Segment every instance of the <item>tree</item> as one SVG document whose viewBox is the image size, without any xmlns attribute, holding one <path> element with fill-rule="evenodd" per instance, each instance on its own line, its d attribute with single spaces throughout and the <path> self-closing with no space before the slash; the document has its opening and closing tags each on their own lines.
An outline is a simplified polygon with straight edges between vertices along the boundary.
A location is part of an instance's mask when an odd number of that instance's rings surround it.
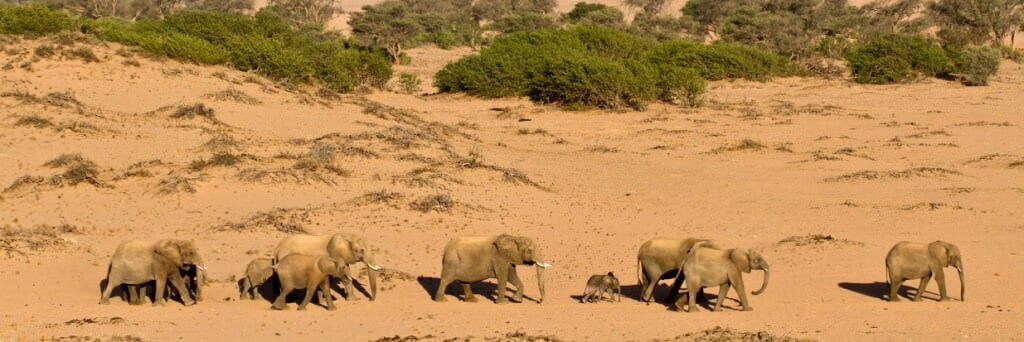
<svg viewBox="0 0 1024 342">
<path fill-rule="evenodd" d="M 639 9 L 641 13 L 653 16 L 660 14 L 667 2 L 667 0 L 623 0 L 624 5 L 629 8 L 635 9 Z"/>
<path fill-rule="evenodd" d="M 339 0 L 270 0 L 269 5 L 277 7 L 276 12 L 295 26 L 299 26 L 307 24 L 313 24 L 323 26 L 337 14 L 341 11 Z"/>
<path fill-rule="evenodd" d="M 868 25 L 871 29 L 882 32 L 888 32 L 914 34 L 923 32 L 930 24 L 927 16 L 917 16 L 925 8 L 925 0 L 876 0 L 862 7 L 868 18 Z"/>
<path fill-rule="evenodd" d="M 421 30 L 419 26 L 412 18 L 412 13 L 404 3 L 388 2 L 377 5 L 365 5 L 362 12 L 353 13 L 349 24 L 352 29 L 352 34 L 365 45 L 385 49 L 394 64 L 399 64 L 403 46 L 409 44 Z"/>
<path fill-rule="evenodd" d="M 623 12 L 616 8 L 601 4 L 581 2 L 576 4 L 572 10 L 562 16 L 562 21 L 572 24 L 602 26 L 616 28 L 625 26 L 624 17 Z"/>
<path fill-rule="evenodd" d="M 928 6 L 929 12 L 941 29 L 938 34 L 945 44 L 960 46 L 989 43 L 994 46 L 1000 46 L 1006 37 L 1018 27 L 1024 24 L 1024 0 L 940 0 Z"/>
</svg>

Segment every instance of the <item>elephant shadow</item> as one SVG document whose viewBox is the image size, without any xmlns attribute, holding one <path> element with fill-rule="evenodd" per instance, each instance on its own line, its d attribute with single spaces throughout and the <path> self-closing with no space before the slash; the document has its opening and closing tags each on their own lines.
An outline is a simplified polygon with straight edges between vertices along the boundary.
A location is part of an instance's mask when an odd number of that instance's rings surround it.
<svg viewBox="0 0 1024 342">
<path fill-rule="evenodd" d="M 274 274 L 266 281 L 255 288 L 255 292 L 261 297 L 254 300 L 262 300 L 272 304 L 280 292 L 280 285 L 276 274 Z M 241 295 L 244 290 L 244 286 L 245 278 L 236 281 L 237 289 Z M 247 300 L 248 299 L 247 294 L 245 294 Z"/>
<path fill-rule="evenodd" d="M 472 292 L 478 296 L 482 296 L 491 301 L 496 301 L 497 297 L 497 286 L 495 283 L 482 281 L 482 282 L 469 283 Z M 435 277 L 425 277 L 422 276 L 417 278 L 417 280 L 421 286 L 428 294 L 432 298 L 440 284 L 440 279 Z M 454 296 L 464 301 L 461 282 L 455 281 L 450 284 L 445 290 L 444 294 Z M 524 295 L 524 300 L 537 301 L 534 298 Z M 507 289 L 509 297 L 512 294 L 511 289 L 515 287 L 510 285 Z"/>
<path fill-rule="evenodd" d="M 145 303 L 147 299 L 149 303 L 153 303 L 155 300 L 156 281 L 149 281 L 149 282 L 137 285 L 142 287 L 143 291 L 143 300 L 138 303 L 129 303 L 129 299 L 127 289 L 128 285 L 123 284 L 112 290 L 111 297 L 116 297 L 127 303 L 134 305 L 139 305 Z M 165 294 L 168 299 L 175 302 L 185 304 L 180 294 L 175 290 L 173 286 L 168 285 Z M 108 279 L 103 279 L 97 284 L 101 295 L 108 285 Z"/>
<path fill-rule="evenodd" d="M 846 290 L 882 300 L 888 300 L 889 284 L 885 282 L 876 282 L 865 283 L 841 282 L 837 286 Z M 897 291 L 897 295 L 908 299 L 912 299 L 920 289 L 902 285 Z M 922 294 L 922 298 L 933 299 L 938 300 L 937 294 L 925 290 Z"/>
<path fill-rule="evenodd" d="M 671 300 L 666 302 L 662 300 L 670 292 L 671 286 L 664 284 L 659 284 L 654 287 L 651 302 L 665 306 L 669 310 L 676 310 L 675 302 L 682 295 L 686 293 L 686 289 L 684 285 L 679 293 L 672 296 Z M 621 286 L 622 296 L 640 302 L 644 302 L 642 295 L 643 287 L 637 283 L 633 285 L 629 285 Z M 702 289 L 698 298 L 698 303 L 705 303 L 710 299 L 718 298 L 714 295 L 708 294 L 704 294 L 705 291 Z"/>
</svg>

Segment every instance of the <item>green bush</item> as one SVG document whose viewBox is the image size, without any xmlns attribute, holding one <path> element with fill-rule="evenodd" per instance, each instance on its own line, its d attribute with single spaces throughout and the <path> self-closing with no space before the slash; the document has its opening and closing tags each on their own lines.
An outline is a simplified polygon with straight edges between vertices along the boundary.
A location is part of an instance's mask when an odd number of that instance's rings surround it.
<svg viewBox="0 0 1024 342">
<path fill-rule="evenodd" d="M 49 34 L 56 33 L 72 29 L 74 21 L 72 18 L 60 11 L 52 10 L 41 4 L 37 3 L 21 6 L 0 4 L 0 33 L 5 34 Z"/>
<path fill-rule="evenodd" d="M 549 16 L 537 13 L 523 13 L 520 14 L 503 17 L 488 25 L 487 29 L 500 32 L 506 34 L 517 32 L 530 31 L 542 29 L 556 29 L 559 25 Z"/>
<path fill-rule="evenodd" d="M 956 52 L 954 58 L 958 76 L 962 83 L 969 86 L 984 86 L 988 84 L 988 78 L 998 72 L 999 64 L 1001 60 L 1001 53 L 999 50 L 982 46 L 970 46 Z"/>
<path fill-rule="evenodd" d="M 846 57 L 854 80 L 859 83 L 882 84 L 901 82 L 920 74 L 931 76 L 947 75 L 956 70 L 947 50 L 943 49 L 934 41 L 917 35 L 909 36 L 894 34 L 885 34 L 871 37 L 853 47 Z"/>
<path fill-rule="evenodd" d="M 569 12 L 564 14 L 561 19 L 565 22 L 572 24 L 602 26 L 616 28 L 625 26 L 624 15 L 622 11 L 614 7 L 612 7 L 602 4 L 581 2 L 575 4 L 574 8 Z"/>
<path fill-rule="evenodd" d="M 688 105 L 699 105 L 699 100 L 705 89 L 705 79 L 742 78 L 763 79 L 795 71 L 785 58 L 748 47 L 735 44 L 704 45 L 700 43 L 673 41 L 662 44 L 620 31 L 595 26 L 581 26 L 570 30 L 540 30 L 499 36 L 493 44 L 483 49 L 479 55 L 469 56 L 449 64 L 437 73 L 434 84 L 443 92 L 461 92 L 485 97 L 528 96 L 534 101 L 544 103 L 558 102 L 571 107 L 628 108 L 641 110 L 653 100 L 678 101 Z"/>
</svg>

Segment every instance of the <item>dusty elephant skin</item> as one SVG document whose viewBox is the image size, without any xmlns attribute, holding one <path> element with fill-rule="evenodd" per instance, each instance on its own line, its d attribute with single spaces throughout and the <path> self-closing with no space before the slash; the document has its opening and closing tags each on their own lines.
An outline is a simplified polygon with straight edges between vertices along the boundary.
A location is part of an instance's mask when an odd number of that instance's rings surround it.
<svg viewBox="0 0 1024 342">
<path fill-rule="evenodd" d="M 900 301 L 898 291 L 903 281 L 913 279 L 920 279 L 920 283 L 912 301 L 921 301 L 921 296 L 925 291 L 930 279 L 934 276 L 939 288 L 940 301 L 949 301 L 944 271 L 945 267 L 954 267 L 958 272 L 961 287 L 960 300 L 964 301 L 965 288 L 964 281 L 964 268 L 960 251 L 957 246 L 943 241 L 936 241 L 926 244 L 903 241 L 898 243 L 891 248 L 886 257 L 886 265 L 887 279 L 889 283 L 889 301 Z"/>
<path fill-rule="evenodd" d="M 343 262 L 348 266 L 362 261 L 366 266 L 366 270 L 369 278 L 370 288 L 369 297 L 371 301 L 375 299 L 377 294 L 377 274 L 381 267 L 375 264 L 373 257 L 369 250 L 367 242 L 363 237 L 351 234 L 339 233 L 340 234 L 318 236 L 312 235 L 300 235 L 290 236 L 282 240 L 274 250 L 274 260 L 279 261 L 291 254 L 295 253 L 309 255 L 324 255 Z M 350 274 L 343 278 L 346 300 L 355 300 L 355 291 Z M 321 295 L 330 294 L 327 292 Z"/>
<path fill-rule="evenodd" d="M 724 250 L 706 247 L 706 242 L 695 245 L 681 268 L 687 276 L 686 282 L 689 294 L 696 293 L 700 288 L 712 286 L 721 286 L 713 311 L 720 311 L 722 302 L 726 299 L 730 287 L 735 287 L 743 311 L 753 311 L 747 299 L 742 273 L 748 273 L 752 270 L 764 270 L 764 280 L 760 288 L 751 294 L 758 295 L 764 292 L 768 285 L 770 274 L 769 265 L 759 253 L 743 249 L 732 249 Z M 680 297 L 675 306 L 682 311 L 684 301 L 687 301 L 686 312 L 698 312 L 695 295 Z"/>
<path fill-rule="evenodd" d="M 329 293 L 330 289 L 329 277 L 335 277 L 341 279 L 347 278 L 348 268 L 345 263 L 326 256 L 316 256 L 297 254 L 293 253 L 278 261 L 274 268 L 281 286 L 280 291 L 271 309 L 280 310 L 287 310 L 286 298 L 294 289 L 306 289 L 305 296 L 298 306 L 298 310 L 305 310 L 315 292 L 319 291 L 321 302 L 330 311 L 337 310 L 332 297 Z"/>
<path fill-rule="evenodd" d="M 680 267 L 685 261 L 694 245 L 700 242 L 705 242 L 705 247 L 712 247 L 717 248 L 711 240 L 693 238 L 681 239 L 655 238 L 645 242 L 639 249 L 637 259 L 637 268 L 638 284 L 642 287 L 641 297 L 647 304 L 652 300 L 655 288 L 661 279 L 674 279 L 669 292 L 662 301 L 670 302 L 677 296 L 685 276 L 680 274 Z"/>
<path fill-rule="evenodd" d="M 600 301 L 606 293 L 611 301 L 621 302 L 621 288 L 620 283 L 616 276 L 611 271 L 606 274 L 599 274 L 591 276 L 588 281 L 580 301 L 582 303 L 592 303 Z"/>
<path fill-rule="evenodd" d="M 517 288 L 513 300 L 521 303 L 523 299 L 524 287 L 516 272 L 516 265 L 536 265 L 539 294 L 538 303 L 543 302 L 545 294 L 543 270 L 551 265 L 543 261 L 539 249 L 530 238 L 503 234 L 498 236 L 484 237 L 463 237 L 452 239 L 445 247 L 442 263 L 442 269 L 439 285 L 434 296 L 434 300 L 440 302 L 446 301 L 445 292 L 448 285 L 455 281 L 461 282 L 465 301 L 470 302 L 476 301 L 469 284 L 493 278 L 497 279 L 496 303 L 501 304 L 507 303 L 506 292 L 508 281 Z"/>
<path fill-rule="evenodd" d="M 269 258 L 255 258 L 247 265 L 240 289 L 239 300 L 258 299 L 262 298 L 258 288 L 269 280 L 274 274 L 274 268 L 273 259 Z"/>
<path fill-rule="evenodd" d="M 100 300 L 100 304 L 109 304 L 109 298 L 114 288 L 123 285 L 142 285 L 155 280 L 156 288 L 153 305 L 163 305 L 165 301 L 165 292 L 169 283 L 181 296 L 183 303 L 187 306 L 195 304 L 191 291 L 186 285 L 186 280 L 182 276 L 182 271 L 187 272 L 189 268 L 196 268 L 205 269 L 203 262 L 193 242 L 178 240 L 161 240 L 156 242 L 138 241 L 125 242 L 118 246 L 114 253 L 108 266 L 107 281 Z M 141 286 L 134 286 L 128 289 L 129 302 L 139 303 L 140 299 Z"/>
</svg>

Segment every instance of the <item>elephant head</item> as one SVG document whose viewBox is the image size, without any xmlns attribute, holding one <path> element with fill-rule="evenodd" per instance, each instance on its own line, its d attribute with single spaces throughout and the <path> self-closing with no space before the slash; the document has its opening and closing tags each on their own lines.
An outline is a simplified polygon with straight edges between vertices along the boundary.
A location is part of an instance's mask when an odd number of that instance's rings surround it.
<svg viewBox="0 0 1024 342">
<path fill-rule="evenodd" d="M 964 277 L 964 267 L 962 261 L 962 257 L 959 248 L 955 245 L 942 241 L 936 241 L 928 244 L 928 249 L 933 259 L 940 267 L 946 267 L 953 266 L 958 272 L 961 288 L 961 301 L 963 301 L 965 292 Z"/>
<path fill-rule="evenodd" d="M 531 239 L 519 236 L 514 236 L 503 234 L 496 238 L 494 244 L 498 258 L 515 265 L 536 265 L 538 284 L 540 295 L 539 302 L 543 301 L 545 294 L 543 275 L 543 270 L 551 266 L 551 264 L 541 261 L 542 259 L 539 249 Z"/>
<path fill-rule="evenodd" d="M 162 240 L 155 245 L 154 249 L 154 253 L 158 259 L 180 269 L 195 266 L 205 272 L 206 269 L 196 247 L 192 241 L 172 240 Z"/>
<path fill-rule="evenodd" d="M 752 269 L 757 270 L 763 270 L 764 274 L 764 279 L 761 287 L 751 294 L 758 295 L 764 292 L 768 285 L 770 274 L 770 269 L 768 264 L 764 258 L 757 252 L 743 249 L 736 249 L 731 251 L 730 258 L 740 271 L 747 273 L 751 272 Z"/>
<path fill-rule="evenodd" d="M 328 252 L 331 257 L 347 264 L 351 264 L 357 262 L 362 262 L 366 265 L 370 286 L 370 301 L 374 300 L 377 293 L 377 271 L 381 270 L 381 267 L 375 264 L 371 253 L 364 238 L 358 236 L 347 234 L 335 234 L 330 240 L 327 247 Z"/>
<path fill-rule="evenodd" d="M 343 261 L 333 259 L 329 257 L 321 257 L 317 259 L 317 266 L 320 271 L 324 274 L 339 278 L 347 277 L 347 264 Z"/>
</svg>

